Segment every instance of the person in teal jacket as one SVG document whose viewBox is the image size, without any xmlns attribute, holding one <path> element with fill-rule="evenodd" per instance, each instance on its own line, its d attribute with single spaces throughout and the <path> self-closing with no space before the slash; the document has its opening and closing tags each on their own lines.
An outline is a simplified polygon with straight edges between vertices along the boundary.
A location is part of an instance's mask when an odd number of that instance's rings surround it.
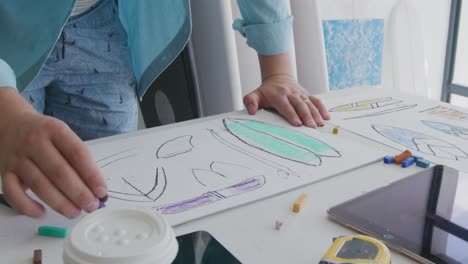
<svg viewBox="0 0 468 264">
<path fill-rule="evenodd" d="M 20 212 L 33 217 L 41 217 L 45 212 L 44 206 L 29 197 L 25 191 L 30 188 L 39 198 L 53 209 L 69 218 L 74 218 L 80 215 L 81 210 L 92 212 L 98 208 L 98 199 L 107 195 L 106 183 L 83 141 L 135 130 L 137 126 L 137 101 L 157 77 L 177 56 L 185 46 L 191 34 L 191 24 L 189 0 L 44 0 L 38 1 L 16 0 L 2 0 L 0 4 L 0 110 L 2 114 L 0 121 L 0 172 L 4 196 L 14 208 Z M 244 103 L 249 113 L 254 114 L 260 108 L 274 108 L 293 125 L 314 127 L 323 125 L 323 120 L 329 117 L 324 105 L 299 85 L 293 76 L 290 54 L 292 22 L 287 0 L 237 0 L 243 18 L 234 21 L 233 27 L 245 37 L 248 45 L 258 52 L 263 83 L 257 89 L 244 97 Z"/>
</svg>

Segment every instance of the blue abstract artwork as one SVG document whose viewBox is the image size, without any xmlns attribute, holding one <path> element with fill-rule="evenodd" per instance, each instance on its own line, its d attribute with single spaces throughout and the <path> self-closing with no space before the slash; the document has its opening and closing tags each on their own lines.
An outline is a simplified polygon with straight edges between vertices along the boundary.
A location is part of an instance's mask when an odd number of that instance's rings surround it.
<svg viewBox="0 0 468 264">
<path fill-rule="evenodd" d="M 364 20 L 324 20 L 323 25 L 324 37 L 330 90 L 335 90 L 359 86 L 380 86 L 382 81 L 383 44 L 384 42 L 384 19 L 366 19 Z"/>
</svg>

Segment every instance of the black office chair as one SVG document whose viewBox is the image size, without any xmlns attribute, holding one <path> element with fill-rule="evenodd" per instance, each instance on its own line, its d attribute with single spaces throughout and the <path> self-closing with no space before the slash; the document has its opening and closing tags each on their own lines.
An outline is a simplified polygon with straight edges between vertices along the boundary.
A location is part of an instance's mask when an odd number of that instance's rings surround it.
<svg viewBox="0 0 468 264">
<path fill-rule="evenodd" d="M 201 116 L 200 106 L 198 102 L 199 95 L 195 71 L 195 66 L 192 54 L 191 42 L 190 41 L 181 53 L 167 69 L 155 80 L 146 93 L 140 103 L 140 107 L 144 122 L 147 128 L 188 120 L 197 118 Z"/>
</svg>

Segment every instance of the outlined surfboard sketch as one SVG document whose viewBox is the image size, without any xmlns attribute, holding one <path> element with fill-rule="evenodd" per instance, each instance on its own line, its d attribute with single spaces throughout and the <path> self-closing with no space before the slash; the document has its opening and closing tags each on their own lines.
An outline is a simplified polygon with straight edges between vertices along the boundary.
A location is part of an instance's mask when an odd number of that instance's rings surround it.
<svg viewBox="0 0 468 264">
<path fill-rule="evenodd" d="M 161 144 L 159 148 L 157 149 L 156 156 L 159 159 L 165 159 L 180 155 L 189 152 L 193 150 L 194 146 L 192 143 L 193 136 L 189 135 L 184 135 L 186 136 L 180 136 L 167 141 L 165 143 Z"/>
<path fill-rule="evenodd" d="M 246 119 L 227 118 L 223 120 L 224 126 L 229 133 L 245 144 L 251 147 L 281 158 L 306 165 L 315 166 L 321 166 L 323 157 L 341 157 L 340 153 L 329 145 L 308 135 L 289 129 L 275 125 L 254 120 Z"/>
<path fill-rule="evenodd" d="M 406 129 L 395 127 L 383 125 L 372 125 L 372 127 L 375 131 L 388 139 L 411 149 L 427 154 L 442 158 L 453 159 L 453 160 L 468 159 L 468 154 L 456 146 L 443 140 L 435 138 L 431 136 L 418 132 Z"/>
<path fill-rule="evenodd" d="M 466 139 L 468 139 L 468 128 L 443 123 L 439 122 L 423 120 L 421 122 L 427 126 L 434 129 L 447 134 L 461 138 Z"/>
<path fill-rule="evenodd" d="M 154 177 L 154 181 L 152 185 L 150 185 L 148 189 L 141 189 L 125 178 L 123 176 L 121 179 L 126 185 L 130 186 L 133 192 L 121 192 L 113 190 L 109 190 L 109 196 L 113 198 L 126 201 L 139 202 L 154 202 L 158 200 L 164 193 L 166 189 L 167 185 L 167 179 L 166 174 L 164 168 L 157 168 L 156 173 Z"/>
<path fill-rule="evenodd" d="M 227 199 L 234 196 L 253 191 L 260 188 L 266 184 L 266 180 L 264 176 L 257 176 L 243 181 L 228 187 L 219 190 L 207 192 L 199 196 L 193 198 L 170 204 L 161 206 L 156 209 L 163 214 L 175 214 L 187 211 L 195 208 L 200 207 L 225 199 Z"/>
<path fill-rule="evenodd" d="M 225 162 L 214 161 L 210 163 L 210 170 L 202 169 L 193 169 L 192 173 L 194 177 L 201 185 L 206 186 L 217 186 L 224 185 L 226 186 L 235 182 L 238 182 L 244 179 L 260 175 L 260 173 L 257 173 L 251 169 L 244 166 Z"/>
<path fill-rule="evenodd" d="M 458 120 L 468 122 L 468 113 L 465 113 L 452 108 L 447 107 L 443 106 L 439 106 L 421 111 L 420 112 L 420 113 L 424 113 L 426 114 L 444 118 L 446 118 L 454 120 Z"/>
<path fill-rule="evenodd" d="M 299 175 L 293 171 L 288 167 L 278 163 L 274 162 L 263 157 L 257 155 L 246 149 L 244 149 L 238 146 L 228 138 L 221 135 L 224 132 L 218 133 L 211 129 L 207 129 L 213 137 L 219 142 L 227 147 L 237 151 L 254 159 L 264 164 L 277 169 L 278 171 L 278 176 L 287 177 L 293 175 L 297 177 L 299 177 Z M 230 133 L 227 134 L 231 135 Z"/>
<path fill-rule="evenodd" d="M 394 99 L 391 97 L 386 97 L 384 98 L 370 99 L 356 102 L 342 105 L 333 108 L 328 111 L 331 112 L 353 112 L 367 110 L 380 108 L 388 106 L 397 104 L 403 102 L 403 101 L 398 99 Z"/>
<path fill-rule="evenodd" d="M 342 105 L 333 108 L 328 111 L 331 112 L 341 112 L 350 113 L 362 111 L 373 110 L 378 110 L 384 108 L 386 108 L 377 112 L 374 111 L 369 113 L 358 116 L 344 118 L 344 120 L 363 118 L 375 116 L 382 115 L 395 112 L 402 111 L 413 108 L 418 106 L 417 104 L 405 105 L 397 105 L 403 102 L 403 100 L 395 99 L 391 97 L 383 97 L 385 98 L 370 99 L 356 102 Z"/>
<path fill-rule="evenodd" d="M 417 104 L 413 104 L 411 105 L 406 105 L 400 106 L 393 108 L 386 109 L 381 111 L 368 114 L 364 115 L 346 118 L 343 119 L 345 120 L 357 119 L 362 118 L 376 116 L 383 115 L 395 112 L 403 111 L 409 109 L 414 108 L 418 106 Z"/>
</svg>

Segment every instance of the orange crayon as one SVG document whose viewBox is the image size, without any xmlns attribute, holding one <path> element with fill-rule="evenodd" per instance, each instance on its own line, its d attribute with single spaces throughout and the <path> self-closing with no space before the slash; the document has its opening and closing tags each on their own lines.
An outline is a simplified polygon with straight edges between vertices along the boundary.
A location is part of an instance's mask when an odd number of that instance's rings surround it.
<svg viewBox="0 0 468 264">
<path fill-rule="evenodd" d="M 401 164 L 402 161 L 407 159 L 411 157 L 412 155 L 412 153 L 408 150 L 407 150 L 402 153 L 396 156 L 395 157 L 395 163 L 397 164 Z"/>
</svg>

